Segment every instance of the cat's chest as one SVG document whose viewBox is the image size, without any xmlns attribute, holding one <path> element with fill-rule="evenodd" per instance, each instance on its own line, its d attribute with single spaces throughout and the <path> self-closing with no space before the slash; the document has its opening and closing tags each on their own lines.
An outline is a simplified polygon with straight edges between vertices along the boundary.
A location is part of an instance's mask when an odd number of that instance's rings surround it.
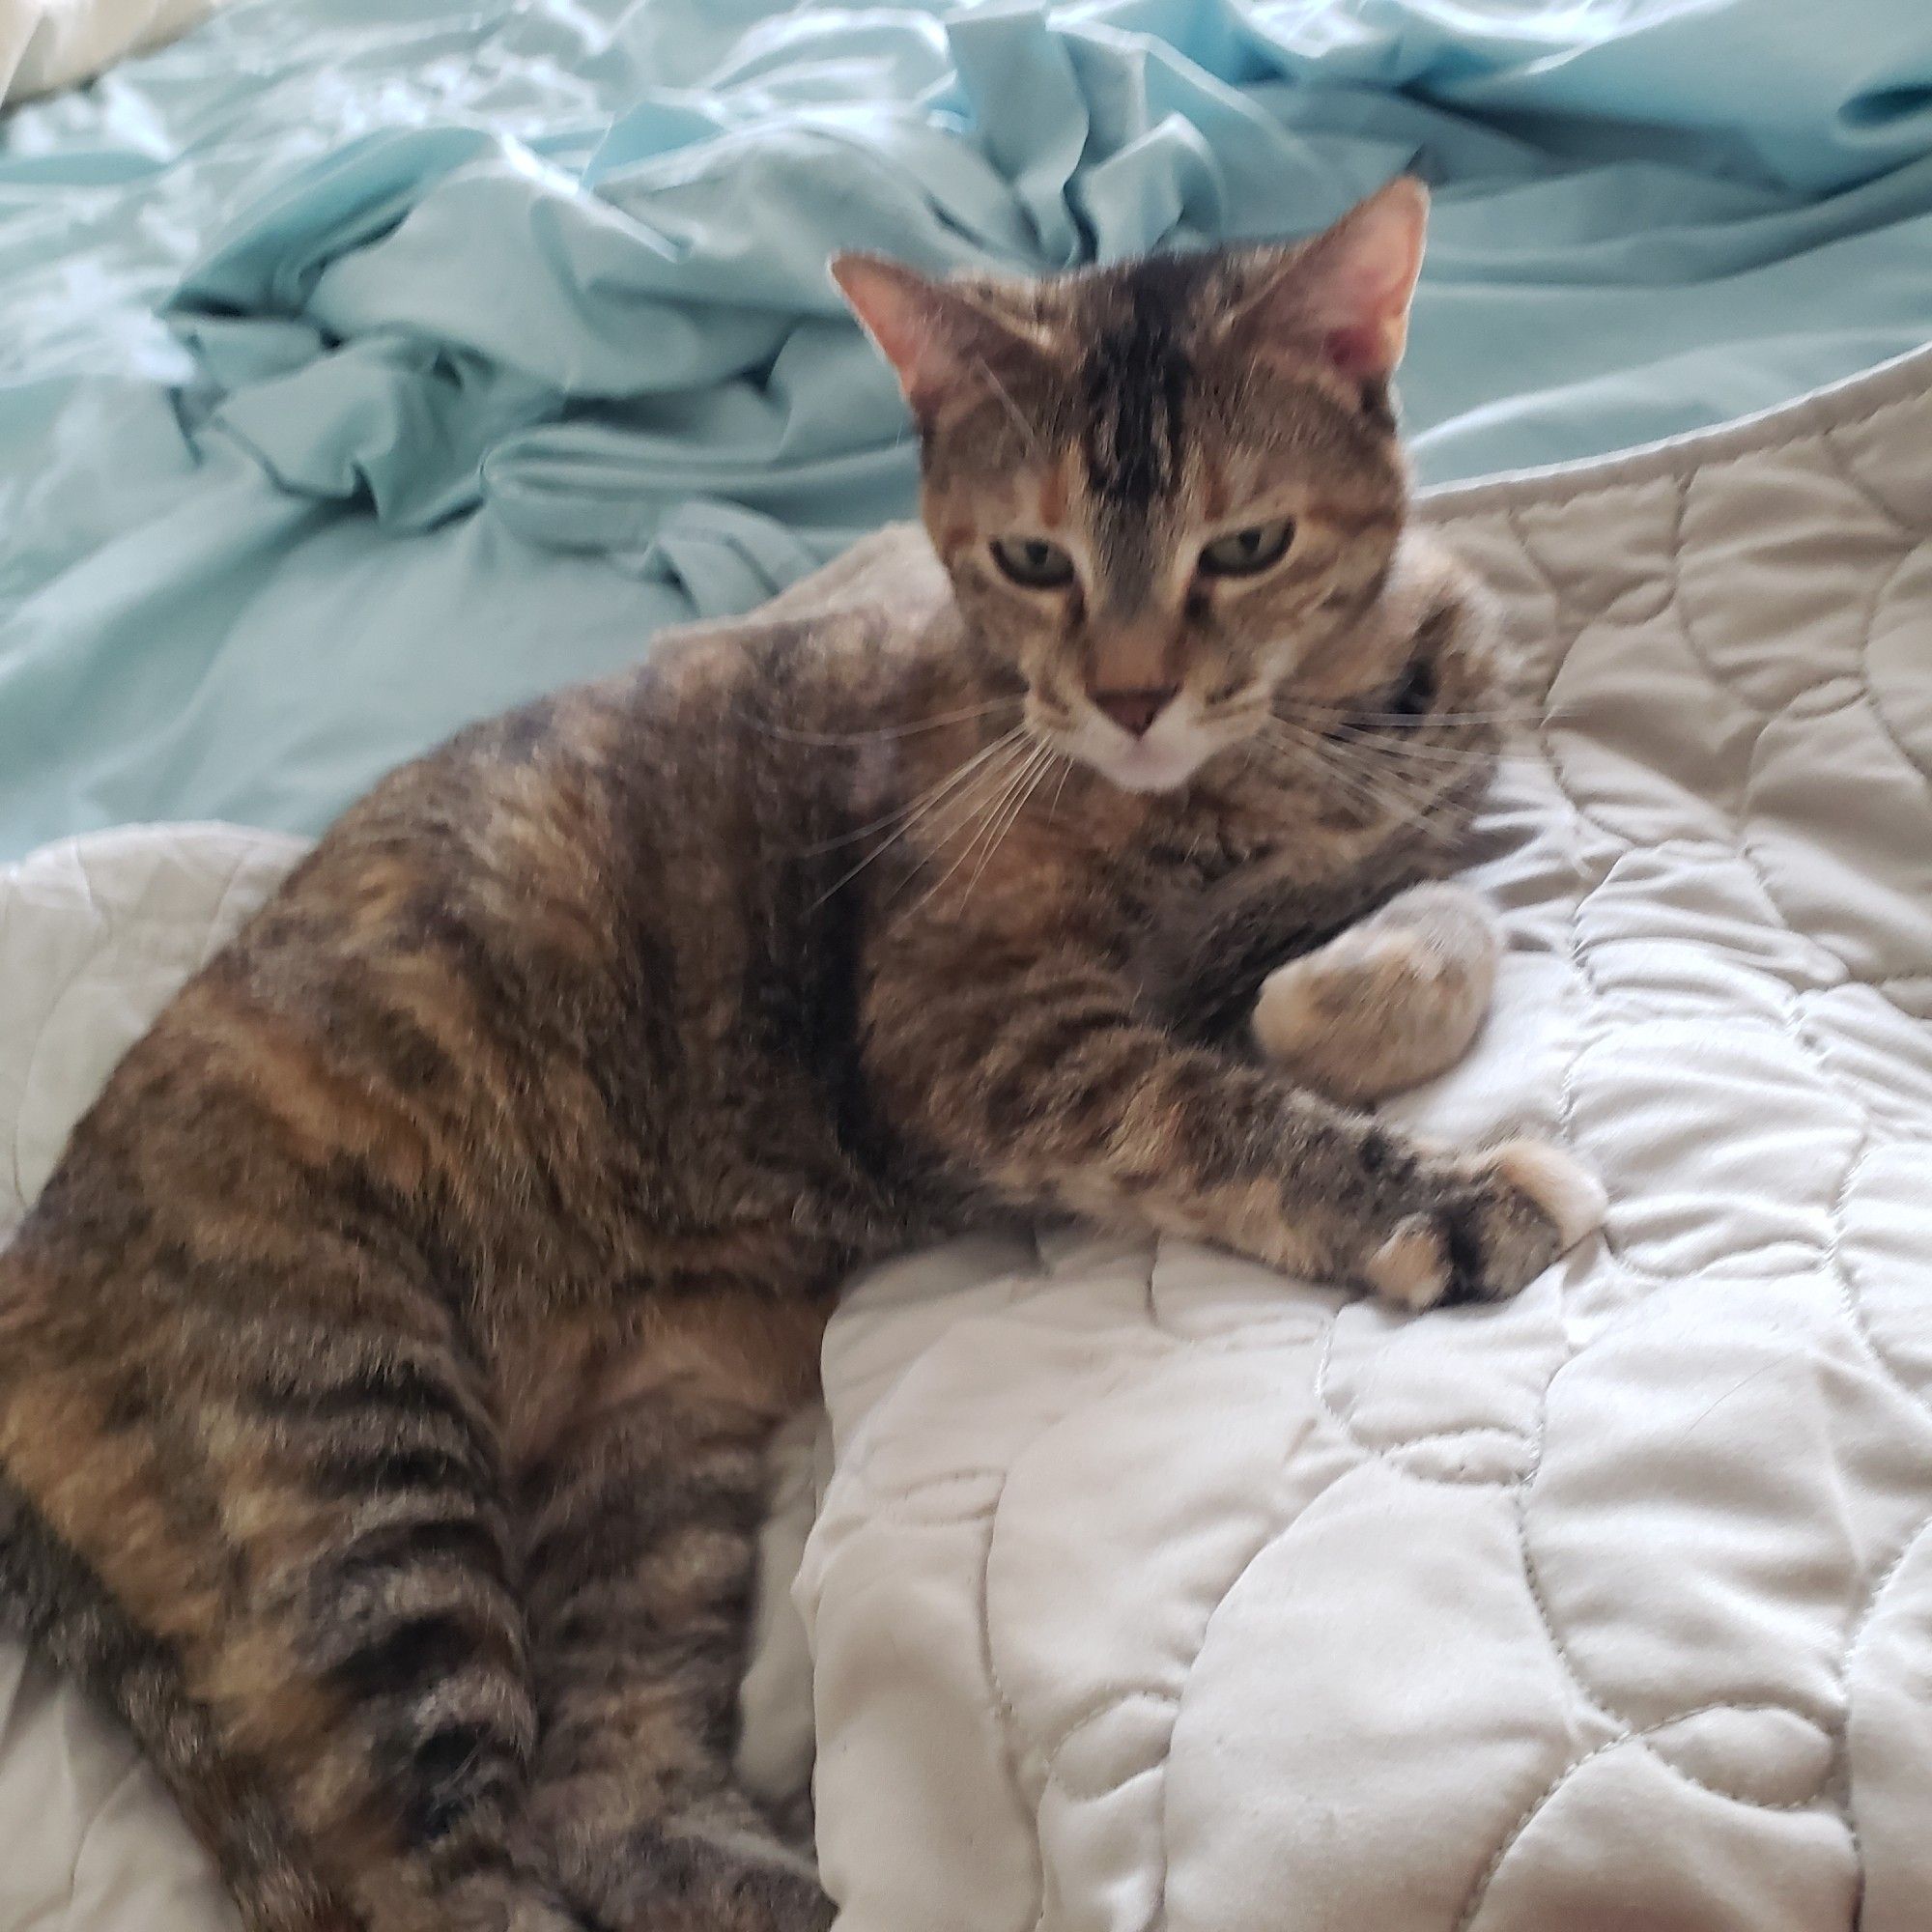
<svg viewBox="0 0 1932 1932">
<path fill-rule="evenodd" d="M 1139 871 L 1158 897 L 1212 893 L 1241 874 L 1288 869 L 1305 876 L 1311 884 L 1345 875 L 1359 867 L 1382 840 L 1386 828 L 1331 820 L 1301 795 L 1259 791 L 1232 793 L 1203 791 L 1163 804 L 1150 811 L 1123 857 L 1123 871 Z"/>
<path fill-rule="evenodd" d="M 1144 872 L 1160 895 L 1208 890 L 1236 873 L 1276 860 L 1285 842 L 1280 829 L 1258 820 L 1220 813 L 1198 813 L 1152 825 L 1129 861 Z"/>
<path fill-rule="evenodd" d="M 1132 849 L 1120 855 L 1109 882 L 1124 948 L 1136 951 L 1148 938 L 1177 929 L 1191 930 L 1232 905 L 1261 897 L 1276 905 L 1276 918 L 1289 921 L 1298 905 L 1319 923 L 1338 898 L 1348 898 L 1355 881 L 1382 874 L 1390 858 L 1390 841 L 1398 829 L 1385 824 L 1334 825 L 1292 804 L 1284 810 L 1264 798 L 1259 802 L 1212 800 L 1207 809 L 1182 803 L 1150 821 Z"/>
</svg>

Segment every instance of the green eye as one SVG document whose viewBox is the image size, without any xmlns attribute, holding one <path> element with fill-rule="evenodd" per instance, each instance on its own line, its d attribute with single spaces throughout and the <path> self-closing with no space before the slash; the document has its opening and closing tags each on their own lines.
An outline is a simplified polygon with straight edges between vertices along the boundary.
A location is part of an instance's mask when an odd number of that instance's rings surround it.
<svg viewBox="0 0 1932 1932">
<path fill-rule="evenodd" d="M 992 554 L 1004 574 L 1015 583 L 1031 588 L 1059 588 L 1072 582 L 1075 573 L 1071 556 L 1064 548 L 1048 540 L 1036 537 L 1001 537 L 991 543 Z"/>
<path fill-rule="evenodd" d="M 1199 568 L 1206 575 L 1234 577 L 1257 574 L 1271 567 L 1287 554 L 1295 532 L 1293 519 L 1282 519 L 1237 530 L 1206 546 L 1200 554 Z"/>
</svg>

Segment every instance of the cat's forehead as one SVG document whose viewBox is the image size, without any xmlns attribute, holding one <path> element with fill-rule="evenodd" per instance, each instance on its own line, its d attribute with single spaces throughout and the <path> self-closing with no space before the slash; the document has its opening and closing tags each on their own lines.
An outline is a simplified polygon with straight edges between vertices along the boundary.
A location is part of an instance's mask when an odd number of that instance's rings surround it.
<svg viewBox="0 0 1932 1932">
<path fill-rule="evenodd" d="M 1201 389 L 1201 315 L 1214 279 L 1212 265 L 1203 257 L 1167 257 L 1144 261 L 1100 276 L 1080 294 L 1071 345 L 1079 357 L 1074 386 L 1087 485 L 1097 503 L 1120 511 L 1144 513 L 1176 490 L 1184 471 L 1188 441 L 1201 426 L 1192 421 Z"/>
<path fill-rule="evenodd" d="M 926 441 L 927 479 L 943 491 L 960 484 L 988 499 L 1024 497 L 1002 511 L 1029 518 L 1037 493 L 1040 525 L 1057 529 L 1069 514 L 1123 567 L 1178 528 L 1219 517 L 1281 479 L 1285 468 L 1308 470 L 1325 482 L 1391 484 L 1388 425 L 1368 420 L 1328 384 L 1304 382 L 1289 357 L 1263 364 L 1231 334 L 1230 322 L 1279 265 L 1279 251 L 1226 249 L 1159 255 L 1034 281 L 976 284 L 985 304 L 1006 317 L 1037 353 L 982 371 L 994 379 L 946 436 Z"/>
<path fill-rule="evenodd" d="M 1155 514 L 1200 479 L 1204 466 L 1238 472 L 1251 467 L 1243 458 L 1270 450 L 1313 425 L 1283 420 L 1282 406 L 1297 417 L 1326 415 L 1321 398 L 1292 395 L 1231 341 L 1229 324 L 1256 286 L 1257 259 L 1250 250 L 1214 250 L 1151 257 L 1065 278 L 1058 288 L 1057 312 L 1045 326 L 1056 335 L 1064 385 L 1057 428 L 1077 453 L 1087 495 L 1105 522 L 1131 522 Z"/>
</svg>

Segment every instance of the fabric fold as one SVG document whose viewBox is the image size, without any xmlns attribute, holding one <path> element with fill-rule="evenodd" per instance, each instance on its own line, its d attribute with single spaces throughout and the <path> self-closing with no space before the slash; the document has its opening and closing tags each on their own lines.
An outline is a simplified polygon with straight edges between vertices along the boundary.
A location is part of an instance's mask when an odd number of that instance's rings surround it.
<svg viewBox="0 0 1932 1932">
<path fill-rule="evenodd" d="M 914 503 L 915 467 L 901 404 L 827 281 L 838 247 L 878 248 L 928 269 L 1054 270 L 1151 249 L 1305 234 L 1404 168 L 1434 184 L 1436 212 L 1401 392 L 1425 480 L 1581 456 L 1768 406 L 1932 334 L 1932 17 L 1918 0 L 1853 0 L 1827 17 L 1794 0 L 1653 0 L 1478 10 L 1455 0 L 1127 0 L 854 9 L 725 0 L 234 0 L 195 32 L 77 95 L 15 110 L 0 142 L 0 854 L 110 819 L 216 815 L 314 832 L 388 762 L 498 704 L 637 655 L 665 622 L 726 615 Z M 99 696 L 76 668 L 188 695 L 169 719 Z M 221 541 L 239 491 L 249 526 L 287 527 L 286 550 Z M 355 635 L 337 621 L 333 585 L 356 584 Z"/>
</svg>

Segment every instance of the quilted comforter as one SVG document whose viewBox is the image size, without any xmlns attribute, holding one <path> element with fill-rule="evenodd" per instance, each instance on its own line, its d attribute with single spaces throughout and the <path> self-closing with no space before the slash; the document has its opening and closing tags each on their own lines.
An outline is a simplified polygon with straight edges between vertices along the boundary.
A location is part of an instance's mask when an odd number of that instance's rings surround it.
<svg viewBox="0 0 1932 1932">
<path fill-rule="evenodd" d="M 1509 1306 L 1405 1317 L 1177 1241 L 970 1241 L 896 1263 L 855 1284 L 828 1337 L 825 1451 L 772 1531 L 775 1577 L 804 1541 L 795 1620 L 775 1592 L 748 1692 L 750 1760 L 774 1790 L 802 1769 L 815 1703 L 819 1848 L 848 1932 L 1923 1932 L 1932 1907 L 1932 351 L 1766 418 L 1616 460 L 1438 495 L 1428 511 L 1501 591 L 1547 698 L 1514 752 L 1475 857 L 1511 937 L 1496 1012 L 1468 1063 L 1401 1111 L 1457 1137 L 1527 1123 L 1567 1138 L 1606 1178 L 1608 1231 Z M 122 1043 L 288 863 L 288 842 L 213 831 L 118 834 L 50 850 L 0 878 L 0 1227 L 43 1177 L 67 1125 Z M 0 1924 L 82 1932 L 208 1932 L 226 1910 L 131 1749 L 68 1690 L 0 1654 Z"/>
</svg>

